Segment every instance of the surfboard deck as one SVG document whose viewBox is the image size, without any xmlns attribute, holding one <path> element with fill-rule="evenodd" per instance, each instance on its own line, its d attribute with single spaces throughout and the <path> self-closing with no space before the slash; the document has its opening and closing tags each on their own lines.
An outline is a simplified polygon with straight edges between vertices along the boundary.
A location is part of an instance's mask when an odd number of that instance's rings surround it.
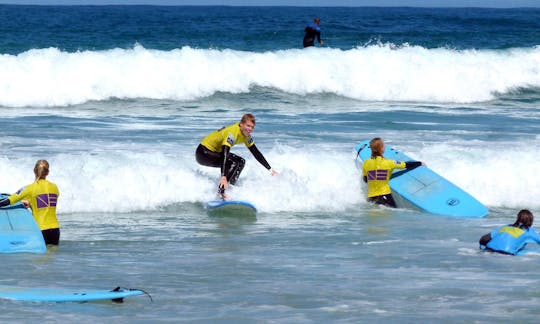
<svg viewBox="0 0 540 324">
<path fill-rule="evenodd" d="M 123 302 L 123 298 L 127 297 L 141 295 L 145 292 L 141 290 L 116 288 L 112 290 L 73 290 L 58 288 L 29 288 L 6 286 L 0 286 L 0 298 L 22 301 L 41 302 L 84 302 L 110 300 L 116 302 Z"/>
<path fill-rule="evenodd" d="M 24 252 L 41 254 L 46 253 L 46 246 L 41 232 L 31 212 L 20 203 L 0 208 L 0 253 L 15 253 Z M 0 199 L 6 198 L 8 196 L 1 194 Z"/>
<path fill-rule="evenodd" d="M 205 207 L 208 213 L 214 216 L 226 216 L 249 217 L 255 217 L 257 212 L 256 207 L 252 204 L 246 201 L 238 200 L 210 200 L 205 203 Z"/>
<path fill-rule="evenodd" d="M 389 182 L 395 202 L 399 208 L 411 208 L 434 214 L 450 216 L 467 217 L 483 217 L 487 215 L 489 211 L 486 207 L 472 196 L 454 184 L 427 167 L 421 166 L 416 168 L 408 170 L 394 170 Z M 361 166 L 363 161 L 371 157 L 371 150 L 369 147 L 369 140 L 365 140 L 355 146 L 357 167 L 361 170 Z M 414 161 L 410 157 L 403 153 L 387 146 L 383 157 L 390 159 L 401 161 Z"/>
</svg>

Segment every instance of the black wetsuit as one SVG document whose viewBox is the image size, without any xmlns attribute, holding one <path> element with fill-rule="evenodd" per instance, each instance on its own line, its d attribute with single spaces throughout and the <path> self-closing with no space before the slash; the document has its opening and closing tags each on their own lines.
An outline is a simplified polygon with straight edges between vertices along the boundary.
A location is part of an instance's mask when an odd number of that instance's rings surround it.
<svg viewBox="0 0 540 324">
<path fill-rule="evenodd" d="M 234 185 L 243 169 L 246 161 L 241 157 L 233 153 L 230 153 L 230 147 L 223 145 L 222 148 L 223 148 L 222 152 L 213 152 L 201 144 L 200 143 L 196 150 L 196 159 L 199 164 L 212 167 L 221 167 L 221 176 L 226 176 L 228 182 Z M 260 163 L 270 171 L 271 167 L 257 147 L 254 144 L 248 148 L 259 163 Z"/>
<path fill-rule="evenodd" d="M 320 44 L 321 42 L 320 33 L 321 35 L 320 29 L 318 25 L 314 23 L 312 23 L 305 27 L 305 35 L 303 41 L 303 46 L 306 47 L 314 46 L 315 37 Z"/>
</svg>

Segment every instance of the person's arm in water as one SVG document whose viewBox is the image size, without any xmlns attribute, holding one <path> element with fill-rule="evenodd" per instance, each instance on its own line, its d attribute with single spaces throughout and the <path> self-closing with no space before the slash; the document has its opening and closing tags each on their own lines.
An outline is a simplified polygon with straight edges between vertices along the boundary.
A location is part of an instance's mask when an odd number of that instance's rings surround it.
<svg viewBox="0 0 540 324">
<path fill-rule="evenodd" d="M 538 244 L 540 244 L 540 236 L 536 230 L 534 228 L 530 227 L 528 230 L 529 234 L 530 235 L 532 240 L 533 240 Z"/>
<path fill-rule="evenodd" d="M 270 171 L 272 175 L 276 175 L 277 174 L 275 170 L 272 169 L 270 165 L 267 161 L 263 155 L 258 149 L 254 143 L 252 146 L 248 147 L 248 148 L 252 154 L 260 164 L 264 166 L 266 169 Z"/>
</svg>

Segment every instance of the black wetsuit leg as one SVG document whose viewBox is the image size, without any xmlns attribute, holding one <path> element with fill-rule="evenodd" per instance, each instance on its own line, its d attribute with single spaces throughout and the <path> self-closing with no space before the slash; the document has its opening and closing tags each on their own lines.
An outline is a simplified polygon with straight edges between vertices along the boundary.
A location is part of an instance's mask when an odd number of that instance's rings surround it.
<svg viewBox="0 0 540 324">
<path fill-rule="evenodd" d="M 42 233 L 46 245 L 59 245 L 60 232 L 60 228 L 55 228 L 51 229 L 43 230 Z"/>
<path fill-rule="evenodd" d="M 315 38 L 306 36 L 303 41 L 303 46 L 304 48 L 314 46 L 314 39 Z"/>
<path fill-rule="evenodd" d="M 214 167 L 221 167 L 222 161 L 222 153 L 220 153 L 214 152 L 208 149 L 201 144 L 200 143 L 196 150 L 196 161 L 200 164 L 205 166 Z"/>
<path fill-rule="evenodd" d="M 228 158 L 226 164 L 226 177 L 229 183 L 233 185 L 236 183 L 245 165 L 245 159 L 232 153 L 228 153 Z"/>
<path fill-rule="evenodd" d="M 234 185 L 237 181 L 243 169 L 245 164 L 245 160 L 243 158 L 232 153 L 229 153 L 228 156 L 224 172 L 228 182 Z M 201 144 L 197 147 L 196 154 L 196 159 L 199 164 L 206 166 L 212 167 L 216 167 L 220 168 L 222 165 L 223 157 L 223 153 L 219 153 L 211 151 L 202 145 Z"/>
<path fill-rule="evenodd" d="M 371 197 L 368 198 L 368 201 L 373 203 L 383 205 L 394 208 L 397 208 L 397 206 L 391 194 L 386 194 L 388 195 L 384 195 Z"/>
<path fill-rule="evenodd" d="M 314 44 L 315 38 L 317 34 L 315 30 L 309 26 L 305 28 L 305 35 L 303 40 L 303 44 L 304 48 L 307 47 L 314 46 Z"/>
</svg>

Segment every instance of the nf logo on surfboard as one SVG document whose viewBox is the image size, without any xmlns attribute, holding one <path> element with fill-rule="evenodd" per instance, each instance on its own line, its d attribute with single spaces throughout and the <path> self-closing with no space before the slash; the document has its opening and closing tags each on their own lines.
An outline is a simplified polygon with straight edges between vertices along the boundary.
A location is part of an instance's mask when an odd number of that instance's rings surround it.
<svg viewBox="0 0 540 324">
<path fill-rule="evenodd" d="M 455 206 L 459 204 L 460 203 L 459 199 L 454 198 L 450 198 L 450 199 L 446 201 L 447 205 L 451 206 Z"/>
</svg>

